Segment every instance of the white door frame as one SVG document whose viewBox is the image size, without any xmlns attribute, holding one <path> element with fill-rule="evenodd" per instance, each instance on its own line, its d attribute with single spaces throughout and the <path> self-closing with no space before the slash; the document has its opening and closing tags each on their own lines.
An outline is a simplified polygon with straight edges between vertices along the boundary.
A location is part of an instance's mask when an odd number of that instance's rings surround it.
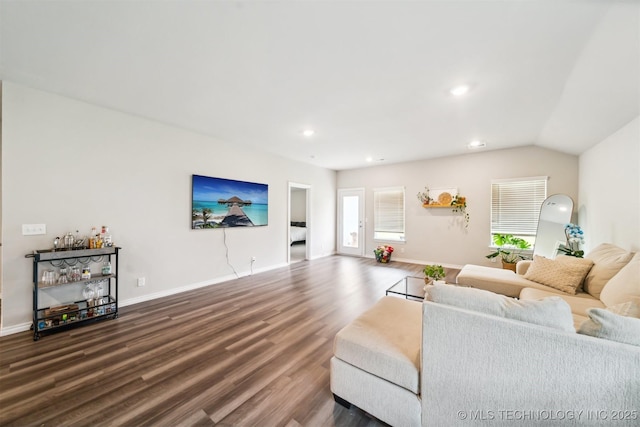
<svg viewBox="0 0 640 427">
<path fill-rule="evenodd" d="M 365 236 L 365 188 L 349 188 L 347 189 L 338 189 L 338 199 L 337 204 L 338 208 L 337 215 L 338 213 L 337 223 L 338 227 L 337 232 L 337 240 L 336 245 L 338 253 L 346 255 L 360 256 L 364 256 Z M 343 245 L 343 196 L 357 196 L 359 200 L 358 213 L 358 240 L 357 247 L 355 248 Z"/>
<path fill-rule="evenodd" d="M 311 241 L 310 224 L 309 217 L 310 219 L 311 197 L 311 185 L 292 182 L 288 182 L 288 192 L 287 199 L 288 197 L 287 218 L 287 264 L 291 264 L 291 238 L 290 234 L 291 216 L 291 192 L 292 188 L 304 189 L 306 195 L 305 218 L 307 229 L 305 249 L 305 259 L 310 259 L 310 245 Z"/>
</svg>

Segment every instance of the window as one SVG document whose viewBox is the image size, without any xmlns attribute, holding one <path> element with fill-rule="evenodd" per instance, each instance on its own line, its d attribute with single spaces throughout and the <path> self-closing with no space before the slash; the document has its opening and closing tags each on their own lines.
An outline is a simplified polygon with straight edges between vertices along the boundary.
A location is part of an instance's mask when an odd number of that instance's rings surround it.
<svg viewBox="0 0 640 427">
<path fill-rule="evenodd" d="M 543 202 L 546 198 L 547 186 L 547 177 L 532 177 L 503 180 L 493 180 L 491 186 L 492 201 L 491 206 L 491 234 L 511 234 L 515 236 L 524 238 L 531 243 L 534 243 L 540 210 Z"/>
<path fill-rule="evenodd" d="M 405 241 L 405 207 L 404 209 L 405 193 L 403 187 L 393 187 L 389 188 L 374 189 L 374 240 L 397 241 Z"/>
</svg>

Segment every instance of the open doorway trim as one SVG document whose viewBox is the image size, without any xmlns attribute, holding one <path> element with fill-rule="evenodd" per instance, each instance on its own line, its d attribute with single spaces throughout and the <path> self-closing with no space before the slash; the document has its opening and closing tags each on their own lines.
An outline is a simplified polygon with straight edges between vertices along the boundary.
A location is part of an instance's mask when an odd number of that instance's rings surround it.
<svg viewBox="0 0 640 427">
<path fill-rule="evenodd" d="M 287 263 L 291 265 L 291 235 L 290 231 L 291 219 L 291 210 L 292 206 L 291 202 L 292 196 L 292 189 L 301 189 L 305 190 L 305 221 L 307 229 L 305 248 L 305 258 L 306 260 L 310 259 L 310 248 L 311 238 L 310 215 L 311 185 L 293 182 L 288 182 L 288 195 L 287 218 Z"/>
</svg>

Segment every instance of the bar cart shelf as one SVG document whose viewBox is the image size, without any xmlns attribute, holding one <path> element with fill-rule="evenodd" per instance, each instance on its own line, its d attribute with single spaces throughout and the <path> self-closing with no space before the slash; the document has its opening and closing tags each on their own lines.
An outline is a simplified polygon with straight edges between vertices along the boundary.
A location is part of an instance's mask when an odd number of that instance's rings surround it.
<svg viewBox="0 0 640 427">
<path fill-rule="evenodd" d="M 121 248 L 116 246 L 95 249 L 53 250 L 37 250 L 25 256 L 33 259 L 33 322 L 31 327 L 34 341 L 40 340 L 41 335 L 70 329 L 96 320 L 113 319 L 118 318 L 118 259 Z M 75 275 L 69 275 L 68 270 L 81 267 L 92 272 L 91 277 L 79 277 Z M 108 272 L 99 267 L 108 263 Z M 65 298 L 63 303 L 58 303 L 60 297 Z M 54 300 L 55 304 L 47 306 Z M 56 296 L 48 295 L 55 292 Z M 67 275 L 63 274 L 67 269 Z"/>
</svg>

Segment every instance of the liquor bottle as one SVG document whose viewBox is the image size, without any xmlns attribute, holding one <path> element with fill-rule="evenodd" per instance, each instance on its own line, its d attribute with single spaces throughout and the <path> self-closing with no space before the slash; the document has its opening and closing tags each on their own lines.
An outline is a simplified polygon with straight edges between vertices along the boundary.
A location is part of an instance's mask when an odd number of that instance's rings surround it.
<svg viewBox="0 0 640 427">
<path fill-rule="evenodd" d="M 113 245 L 112 238 L 111 234 L 109 233 L 109 229 L 107 226 L 103 226 L 102 229 L 102 234 L 101 236 L 105 247 L 110 247 Z"/>
<path fill-rule="evenodd" d="M 102 275 L 106 276 L 111 274 L 111 266 L 110 262 L 107 261 L 106 263 L 105 261 L 102 267 Z"/>
<path fill-rule="evenodd" d="M 96 242 L 96 228 L 94 227 L 92 227 L 91 232 L 89 238 L 89 247 L 90 249 L 94 249 L 97 247 Z"/>
</svg>

